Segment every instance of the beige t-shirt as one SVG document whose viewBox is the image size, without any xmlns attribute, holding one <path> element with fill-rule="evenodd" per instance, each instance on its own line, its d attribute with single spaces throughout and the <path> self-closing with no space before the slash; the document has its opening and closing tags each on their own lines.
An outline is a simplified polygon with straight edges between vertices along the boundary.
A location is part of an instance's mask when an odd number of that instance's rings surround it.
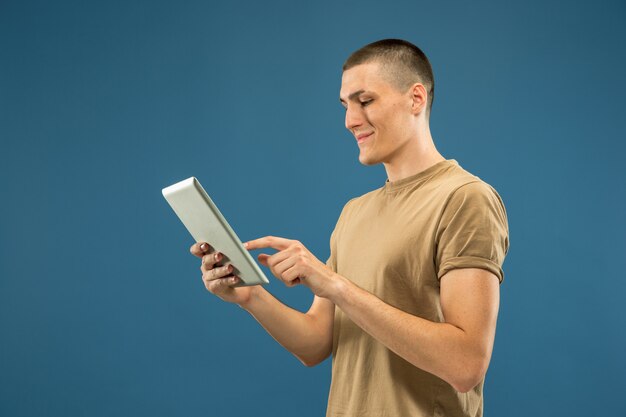
<svg viewBox="0 0 626 417">
<path fill-rule="evenodd" d="M 338 273 L 392 306 L 419 317 L 435 322 L 444 322 L 440 301 L 440 279 L 448 271 L 458 268 L 481 268 L 493 272 L 502 283 L 503 273 L 501 267 L 509 246 L 507 217 L 501 198 L 491 186 L 461 168 L 455 160 L 445 160 L 411 177 L 392 182 L 387 181 L 383 187 L 351 200 L 345 205 L 331 237 L 331 255 L 326 264 Z M 459 393 L 445 381 L 412 365 L 391 351 L 360 328 L 337 307 L 334 320 L 332 378 L 328 401 L 327 416 L 381 417 L 456 416 L 482 416 L 484 380 L 469 393 Z"/>
</svg>

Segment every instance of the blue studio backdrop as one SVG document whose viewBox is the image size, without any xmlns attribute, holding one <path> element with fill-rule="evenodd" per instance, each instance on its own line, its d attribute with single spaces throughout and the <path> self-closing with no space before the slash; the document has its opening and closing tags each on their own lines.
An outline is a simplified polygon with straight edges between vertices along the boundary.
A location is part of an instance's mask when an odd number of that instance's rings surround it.
<svg viewBox="0 0 626 417">
<path fill-rule="evenodd" d="M 308 369 L 279 345 L 244 310 L 213 297 L 202 285 L 198 260 L 188 253 L 192 240 L 161 195 L 161 188 L 191 176 L 197 176 L 244 241 L 271 234 L 300 240 L 324 262 L 329 254 L 329 237 L 343 205 L 351 198 L 384 185 L 384 168 L 359 165 L 357 143 L 344 126 L 344 112 L 338 101 L 342 63 L 352 51 L 374 40 L 398 36 L 418 44 L 431 59 L 437 86 L 430 127 L 438 150 L 498 189 L 509 215 L 511 249 L 505 262 L 497 336 L 485 386 L 485 416 L 626 416 L 626 318 L 621 304 L 625 291 L 626 208 L 625 131 L 626 4 L 622 1 L 436 2 L 410 1 L 261 2 L 197 1 L 5 1 L 0 4 L 0 416 L 324 416 L 330 379 L 330 360 Z M 305 287 L 285 288 L 265 269 L 272 282 L 267 289 L 290 306 L 306 311 L 313 297 Z"/>
</svg>

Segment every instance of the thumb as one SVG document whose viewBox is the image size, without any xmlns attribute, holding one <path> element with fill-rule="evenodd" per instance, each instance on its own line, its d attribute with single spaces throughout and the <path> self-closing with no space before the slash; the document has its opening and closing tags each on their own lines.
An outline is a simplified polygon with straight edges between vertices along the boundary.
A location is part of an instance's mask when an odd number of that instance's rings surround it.
<svg viewBox="0 0 626 417">
<path fill-rule="evenodd" d="M 270 256 L 271 255 L 263 254 L 259 254 L 257 258 L 262 265 L 267 266 L 268 266 L 267 261 L 267 260 Z"/>
</svg>

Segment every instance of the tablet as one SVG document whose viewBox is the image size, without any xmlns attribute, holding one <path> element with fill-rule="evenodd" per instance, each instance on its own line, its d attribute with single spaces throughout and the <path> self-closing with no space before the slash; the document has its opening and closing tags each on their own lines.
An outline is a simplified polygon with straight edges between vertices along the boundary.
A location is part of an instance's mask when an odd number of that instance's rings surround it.
<svg viewBox="0 0 626 417">
<path fill-rule="evenodd" d="M 264 284 L 269 284 L 268 280 L 256 262 L 242 243 L 234 231 L 195 177 L 191 177 L 163 189 L 162 194 L 192 236 L 196 242 L 205 242 L 224 255 L 221 262 L 224 266 L 228 263 L 233 265 L 232 275 L 240 276 L 240 282 L 233 286 L 246 286 Z"/>
</svg>

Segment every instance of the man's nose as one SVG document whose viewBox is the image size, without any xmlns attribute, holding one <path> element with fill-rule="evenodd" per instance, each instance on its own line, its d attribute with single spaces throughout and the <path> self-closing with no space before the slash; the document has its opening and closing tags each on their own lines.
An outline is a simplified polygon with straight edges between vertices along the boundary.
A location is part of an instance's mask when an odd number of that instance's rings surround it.
<svg viewBox="0 0 626 417">
<path fill-rule="evenodd" d="M 352 106 L 348 106 L 345 117 L 345 126 L 348 130 L 352 130 L 352 129 L 361 125 L 363 121 L 360 112 Z"/>
</svg>

